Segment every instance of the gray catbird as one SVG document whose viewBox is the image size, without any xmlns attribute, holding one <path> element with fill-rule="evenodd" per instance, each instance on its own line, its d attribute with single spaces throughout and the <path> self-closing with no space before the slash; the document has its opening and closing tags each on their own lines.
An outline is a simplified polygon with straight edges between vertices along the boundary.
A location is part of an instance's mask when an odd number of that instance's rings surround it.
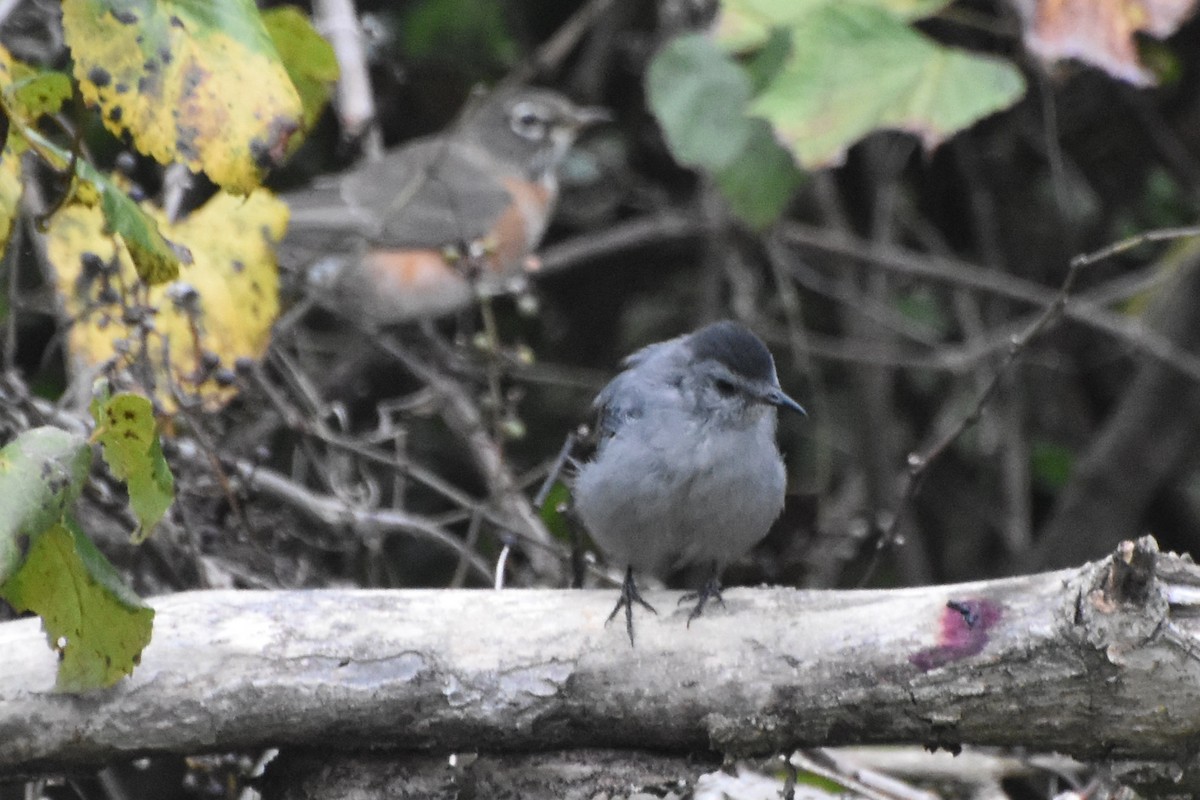
<svg viewBox="0 0 1200 800">
<path fill-rule="evenodd" d="M 744 554 L 764 536 L 783 507 L 786 478 L 784 464 L 775 440 L 778 406 L 804 414 L 804 409 L 780 389 L 772 356 L 762 340 L 740 324 L 724 320 L 674 339 L 648 346 L 626 358 L 625 367 L 596 397 L 599 441 L 594 459 L 578 467 L 574 488 L 575 508 L 594 540 L 611 562 L 627 567 L 621 595 L 609 621 L 624 607 L 629 638 L 633 642 L 632 606 L 635 602 L 654 612 L 636 589 L 634 570 L 662 576 L 692 564 L 712 569 L 701 591 L 683 597 L 697 601 L 688 621 L 700 615 L 709 600 L 721 601 L 720 575 L 726 564 Z"/>
</svg>

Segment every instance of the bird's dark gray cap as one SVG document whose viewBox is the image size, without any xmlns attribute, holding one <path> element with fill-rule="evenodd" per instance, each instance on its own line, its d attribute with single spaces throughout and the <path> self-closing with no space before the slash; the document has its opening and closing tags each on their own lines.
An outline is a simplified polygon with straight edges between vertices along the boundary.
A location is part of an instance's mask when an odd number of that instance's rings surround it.
<svg viewBox="0 0 1200 800">
<path fill-rule="evenodd" d="M 713 360 L 722 364 L 735 374 L 754 381 L 775 382 L 775 373 L 773 359 L 766 345 L 752 332 L 740 324 L 726 320 L 711 324 L 693 333 L 690 337 L 690 346 L 697 360 Z"/>
</svg>

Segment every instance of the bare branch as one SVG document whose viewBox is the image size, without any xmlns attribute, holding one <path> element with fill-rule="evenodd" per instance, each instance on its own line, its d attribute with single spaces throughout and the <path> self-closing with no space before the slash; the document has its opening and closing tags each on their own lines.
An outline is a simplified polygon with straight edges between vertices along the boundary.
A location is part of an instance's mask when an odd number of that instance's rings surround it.
<svg viewBox="0 0 1200 800">
<path fill-rule="evenodd" d="M 1010 275 L 986 270 L 969 262 L 906 250 L 898 246 L 882 246 L 862 241 L 849 235 L 791 222 L 780 227 L 781 237 L 790 244 L 808 247 L 854 259 L 880 268 L 994 294 L 1045 308 L 1056 302 L 1057 292 Z M 1195 380 L 1200 381 L 1200 359 L 1153 331 L 1147 330 L 1136 321 L 1089 302 L 1074 302 L 1066 305 L 1062 312 L 1067 318 L 1108 334 L 1172 366 Z M 1127 249 L 1151 238 L 1137 237 L 1121 249 Z"/>
<path fill-rule="evenodd" d="M 318 494 L 276 472 L 239 460 L 234 466 L 238 474 L 250 490 L 259 492 L 292 506 L 314 519 L 330 526 L 343 526 L 360 531 L 366 529 L 381 533 L 402 532 L 433 543 L 452 551 L 489 583 L 494 580 L 489 565 L 462 541 L 422 516 L 394 508 L 356 508 L 335 497 Z"/>
</svg>

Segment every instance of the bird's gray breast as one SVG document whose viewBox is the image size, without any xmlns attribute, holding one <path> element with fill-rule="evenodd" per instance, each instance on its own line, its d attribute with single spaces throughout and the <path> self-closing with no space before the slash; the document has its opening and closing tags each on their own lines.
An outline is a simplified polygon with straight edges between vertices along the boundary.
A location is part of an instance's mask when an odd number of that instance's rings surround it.
<svg viewBox="0 0 1200 800">
<path fill-rule="evenodd" d="M 637 403 L 607 407 L 609 436 L 593 461 L 581 467 L 575 485 L 576 508 L 598 546 L 616 563 L 660 575 L 693 563 L 722 565 L 740 556 L 763 537 L 782 507 L 785 479 L 784 467 L 774 440 L 773 415 L 766 415 L 749 428 L 728 428 L 688 413 L 679 401 L 656 403 L 642 396 Z"/>
</svg>

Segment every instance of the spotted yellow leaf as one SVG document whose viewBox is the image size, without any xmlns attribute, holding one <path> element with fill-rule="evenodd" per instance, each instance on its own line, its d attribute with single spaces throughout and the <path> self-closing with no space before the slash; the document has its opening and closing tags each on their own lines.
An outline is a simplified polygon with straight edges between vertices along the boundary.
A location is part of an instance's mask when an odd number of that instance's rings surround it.
<svg viewBox="0 0 1200 800">
<path fill-rule="evenodd" d="M 108 368 L 119 388 L 137 388 L 154 398 L 160 409 L 169 412 L 177 407 L 177 393 L 213 411 L 229 400 L 235 392 L 235 369 L 239 359 L 259 359 L 269 342 L 270 328 L 278 314 L 278 276 L 273 247 L 286 228 L 287 206 L 264 190 L 257 190 L 244 199 L 221 192 L 181 222 L 169 225 L 157 210 L 147 209 L 168 237 L 190 249 L 194 259 L 173 282 L 148 288 L 137 280 L 127 248 L 104 233 L 100 209 L 75 204 L 62 209 L 51 218 L 47 233 L 48 251 L 66 314 L 73 320 L 69 333 L 69 347 L 75 372 Z"/>
<path fill-rule="evenodd" d="M 38 117 L 57 110 L 70 94 L 69 82 L 65 75 L 38 71 L 12 59 L 8 51 L 0 47 L 0 101 L 9 128 L 0 160 L 0 245 L 6 244 L 20 197 L 20 154 L 29 148 L 54 169 L 62 173 L 73 171 L 75 180 L 71 182 L 72 198 L 90 205 L 99 203 L 109 231 L 122 239 L 133 255 L 140 278 L 150 284 L 172 280 L 178 275 L 180 263 L 190 261 L 190 253 L 162 237 L 156 222 L 130 199 L 123 185 L 96 169 L 92 164 L 46 137 L 37 127 Z"/>
<path fill-rule="evenodd" d="M 236 193 L 246 193 L 259 184 L 264 171 L 283 160 L 302 121 L 301 101 L 251 0 L 63 0 L 63 29 L 74 59 L 74 73 L 86 102 L 99 108 L 106 127 L 119 135 L 129 132 L 137 148 L 163 163 L 182 162 L 195 171 L 204 171 L 214 182 Z"/>
</svg>

